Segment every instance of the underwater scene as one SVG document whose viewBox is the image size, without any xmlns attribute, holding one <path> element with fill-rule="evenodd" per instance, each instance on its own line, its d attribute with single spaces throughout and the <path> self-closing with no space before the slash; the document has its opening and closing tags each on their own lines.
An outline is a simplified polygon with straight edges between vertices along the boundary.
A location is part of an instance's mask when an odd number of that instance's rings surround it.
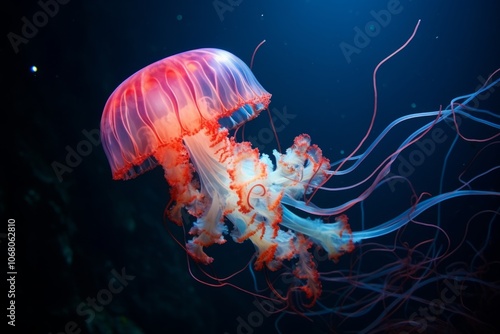
<svg viewBox="0 0 500 334">
<path fill-rule="evenodd" d="M 500 294 L 500 26 L 498 1 L 419 1 L 415 0 L 335 1 L 306 0 L 288 1 L 236 0 L 132 1 L 25 0 L 5 5 L 2 11 L 4 27 L 2 89 L 6 105 L 2 132 L 4 161 L 0 178 L 2 225 L 0 241 L 4 272 L 3 333 L 89 334 L 210 333 L 226 334 L 297 333 L 499 333 Z"/>
</svg>

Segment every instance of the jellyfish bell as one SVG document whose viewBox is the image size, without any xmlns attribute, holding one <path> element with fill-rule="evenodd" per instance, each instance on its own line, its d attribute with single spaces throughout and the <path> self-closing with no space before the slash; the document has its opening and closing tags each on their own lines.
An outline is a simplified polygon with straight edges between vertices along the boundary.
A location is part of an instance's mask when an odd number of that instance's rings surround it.
<svg viewBox="0 0 500 334">
<path fill-rule="evenodd" d="M 171 56 L 150 65 L 137 72 L 124 81 L 110 96 L 104 109 L 101 122 L 101 130 L 104 148 L 111 166 L 114 179 L 130 179 L 156 166 L 159 162 L 155 154 L 161 148 L 179 143 L 187 136 L 202 132 L 214 135 L 218 129 L 224 127 L 230 129 L 257 116 L 269 104 L 271 95 L 263 89 L 246 65 L 239 59 L 228 52 L 216 49 L 199 49 Z"/>
</svg>

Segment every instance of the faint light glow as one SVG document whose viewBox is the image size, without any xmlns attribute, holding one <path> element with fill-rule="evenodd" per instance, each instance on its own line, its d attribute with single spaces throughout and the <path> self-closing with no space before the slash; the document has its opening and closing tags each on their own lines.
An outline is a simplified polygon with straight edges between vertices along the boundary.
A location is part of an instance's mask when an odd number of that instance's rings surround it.
<svg viewBox="0 0 500 334">
<path fill-rule="evenodd" d="M 439 37 L 440 36 L 436 36 L 435 39 L 438 39 Z"/>
<path fill-rule="evenodd" d="M 346 152 L 344 150 L 340 150 L 340 154 L 342 155 Z"/>
<path fill-rule="evenodd" d="M 260 16 L 260 19 L 263 20 L 264 19 L 264 15 L 263 12 Z"/>
<path fill-rule="evenodd" d="M 218 53 L 214 55 L 214 59 L 218 60 L 216 61 L 224 62 L 228 62 L 229 60 L 229 56 L 225 53 Z"/>
<path fill-rule="evenodd" d="M 181 21 L 183 18 L 184 17 L 180 14 L 178 14 L 176 18 L 177 18 L 178 21 Z"/>
<path fill-rule="evenodd" d="M 33 65 L 33 66 L 30 67 L 30 71 L 33 73 L 35 73 L 39 70 L 38 69 L 37 67 Z"/>
<path fill-rule="evenodd" d="M 415 109 L 417 107 L 416 103 L 411 103 L 411 108 Z"/>
</svg>

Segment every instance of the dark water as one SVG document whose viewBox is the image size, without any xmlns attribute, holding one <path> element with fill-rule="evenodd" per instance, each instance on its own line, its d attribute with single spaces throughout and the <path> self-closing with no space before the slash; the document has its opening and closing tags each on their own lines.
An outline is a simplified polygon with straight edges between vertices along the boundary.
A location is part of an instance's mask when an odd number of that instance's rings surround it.
<svg viewBox="0 0 500 334">
<path fill-rule="evenodd" d="M 382 277 L 371 282 L 382 300 L 366 313 L 340 307 L 369 295 L 369 290 L 356 290 L 350 297 L 333 282 L 323 282 L 324 298 L 313 310 L 332 309 L 318 316 L 299 306 L 303 316 L 280 312 L 271 315 L 259 307 L 261 300 L 231 287 L 207 287 L 190 277 L 185 253 L 168 232 L 183 240 L 182 228 L 162 219 L 170 195 L 160 167 L 128 182 L 114 181 L 98 137 L 101 114 L 109 94 L 128 76 L 152 62 L 183 51 L 204 47 L 224 48 L 249 63 L 255 47 L 265 39 L 254 60 L 253 71 L 260 83 L 273 95 L 271 106 L 282 147 L 289 147 L 297 134 L 308 133 L 333 163 L 352 152 L 366 132 L 373 113 L 372 73 L 376 65 L 408 39 L 420 18 L 420 27 L 410 45 L 378 70 L 378 116 L 365 148 L 394 119 L 412 113 L 438 110 L 447 106 L 452 98 L 476 91 L 500 64 L 498 1 L 479 1 L 263 1 L 237 0 L 203 1 L 33 1 L 3 5 L 2 81 L 4 106 L 1 187 L 2 236 L 1 253 L 7 279 L 8 218 L 15 219 L 15 298 L 4 298 L 4 311 L 15 300 L 15 327 L 9 325 L 9 332 L 32 333 L 315 333 L 361 331 L 477 333 L 494 332 L 500 325 L 494 311 L 498 305 L 498 221 L 499 196 L 464 198 L 443 203 L 417 218 L 433 226 L 440 222 L 457 251 L 441 262 L 429 267 L 429 277 L 393 280 Z M 456 134 L 452 124 L 443 122 L 437 125 L 439 140 L 430 132 L 426 138 L 436 145 L 412 147 L 393 164 L 393 173 L 405 171 L 404 162 L 421 157 L 408 174 L 417 194 L 438 194 L 443 165 Z M 458 177 L 464 169 L 466 180 L 500 164 L 499 145 L 459 140 L 447 160 L 442 189 L 449 192 L 461 186 Z M 404 182 L 383 185 L 364 202 L 365 227 L 377 226 L 411 207 L 411 192 Z M 331 187 L 347 186 L 363 179 L 411 133 L 433 119 L 429 117 L 408 122 L 396 127 L 353 175 L 332 180 Z M 236 245 L 228 235 L 226 245 L 210 247 L 208 253 L 216 259 L 212 268 L 198 267 L 191 262 L 194 275 L 206 280 L 202 268 L 223 277 L 245 266 L 255 251 L 249 241 Z M 446 251 L 447 239 L 435 229 L 414 225 L 396 241 L 396 233 L 372 241 L 386 245 L 414 245 L 423 240 L 434 239 L 439 255 Z M 395 259 L 382 253 L 366 254 L 357 251 L 342 258 L 338 266 L 323 260 L 319 271 L 346 270 L 358 259 L 364 259 L 363 272 L 372 272 Z M 277 145 L 271 135 L 268 116 L 262 115 L 246 126 L 245 137 L 268 155 Z M 336 206 L 358 196 L 367 185 L 354 191 L 319 193 L 313 202 L 322 207 Z M 498 84 L 476 99 L 480 107 L 499 114 L 500 97 Z M 499 131 L 464 119 L 464 136 L 485 139 Z M 499 171 L 493 171 L 472 184 L 472 188 L 499 192 Z M 230 282 L 252 292 L 256 291 L 248 269 Z M 363 230 L 361 206 L 347 210 L 353 231 Z M 391 312 L 394 298 L 383 296 L 381 286 L 394 287 L 403 298 Z M 256 271 L 259 288 L 265 288 L 265 273 Z M 436 305 L 443 305 L 444 312 L 424 313 Z M 268 273 L 282 290 L 278 273 Z M 294 304 L 300 304 L 300 293 L 290 297 Z M 498 117 L 484 117 L 498 124 Z M 479 151 L 479 158 L 467 167 Z M 474 278 L 462 281 L 454 276 Z"/>
</svg>

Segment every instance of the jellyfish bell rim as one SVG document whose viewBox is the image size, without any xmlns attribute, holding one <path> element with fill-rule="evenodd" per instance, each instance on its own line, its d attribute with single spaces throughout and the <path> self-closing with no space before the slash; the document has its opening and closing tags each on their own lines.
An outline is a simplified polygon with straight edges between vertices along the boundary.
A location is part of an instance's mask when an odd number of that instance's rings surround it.
<svg viewBox="0 0 500 334">
<path fill-rule="evenodd" d="M 159 163 L 154 157 L 156 152 L 163 147 L 181 142 L 184 136 L 197 133 L 204 130 L 206 125 L 215 129 L 209 131 L 214 131 L 220 128 L 233 129 L 257 117 L 270 103 L 271 95 L 259 83 L 249 68 L 240 58 L 225 50 L 214 48 L 201 48 L 186 51 L 166 57 L 140 69 L 125 79 L 112 93 L 107 100 L 101 117 L 101 138 L 106 155 L 112 171 L 113 180 L 130 179 L 156 167 Z M 179 97 L 189 100 L 191 114 L 196 114 L 198 126 L 190 121 L 182 121 L 183 115 L 177 110 L 167 108 L 162 118 L 169 118 L 171 123 L 151 119 L 151 113 L 156 117 L 160 112 L 152 112 L 148 105 L 157 104 L 161 100 L 158 95 L 149 100 L 144 91 L 145 82 L 154 80 L 162 90 L 174 89 L 178 82 L 185 87 Z M 215 101 L 216 107 L 210 109 L 211 113 L 200 111 L 197 98 Z M 154 122 L 161 123 L 165 129 L 157 131 L 152 124 L 133 124 L 145 120 L 150 123 Z M 156 144 L 150 144 L 146 150 L 142 149 L 144 138 L 138 138 L 147 132 L 146 140 L 152 140 Z M 170 94 L 168 98 L 162 98 L 176 104 L 176 91 Z M 166 71 L 175 71 L 177 76 L 169 77 Z M 131 104 L 140 111 L 128 111 Z M 180 126 L 172 124 L 173 118 L 177 119 Z M 146 126 L 151 129 L 141 132 L 136 129 L 143 130 Z M 183 127 L 187 125 L 192 127 L 186 131 Z M 134 112 L 140 115 L 126 115 Z M 162 76 L 158 81 L 158 72 Z"/>
</svg>

